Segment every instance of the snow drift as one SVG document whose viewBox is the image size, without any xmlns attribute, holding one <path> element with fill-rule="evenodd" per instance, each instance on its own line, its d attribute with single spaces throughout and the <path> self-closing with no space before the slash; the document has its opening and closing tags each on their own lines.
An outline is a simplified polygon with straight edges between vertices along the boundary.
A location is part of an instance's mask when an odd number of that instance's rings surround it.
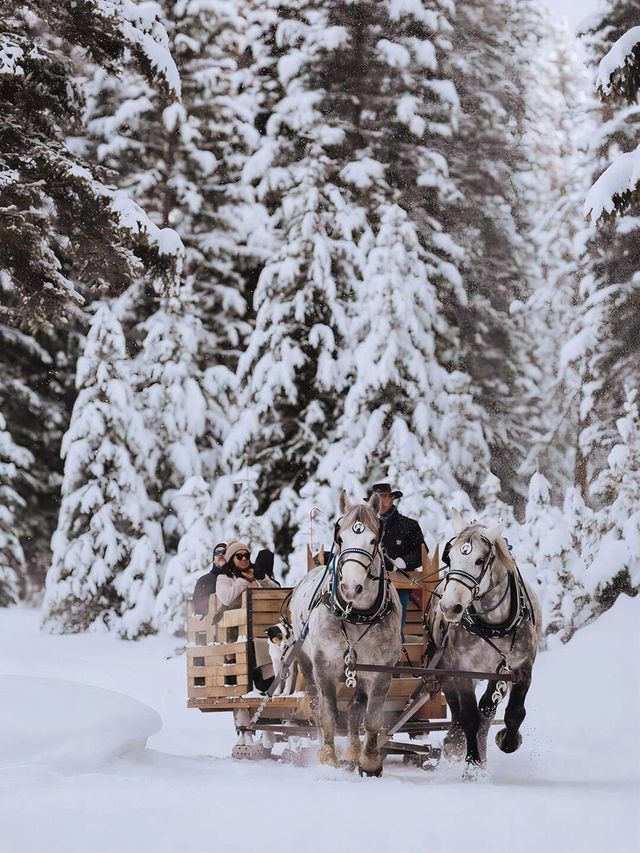
<svg viewBox="0 0 640 853">
<path fill-rule="evenodd" d="M 0 692 L 2 696 L 0 707 L 0 768 L 33 765 L 68 774 L 90 771 L 130 750 L 144 748 L 149 737 L 160 730 L 163 722 L 155 711 L 134 699 L 115 692 L 63 680 L 15 676 L 0 676 Z"/>
</svg>

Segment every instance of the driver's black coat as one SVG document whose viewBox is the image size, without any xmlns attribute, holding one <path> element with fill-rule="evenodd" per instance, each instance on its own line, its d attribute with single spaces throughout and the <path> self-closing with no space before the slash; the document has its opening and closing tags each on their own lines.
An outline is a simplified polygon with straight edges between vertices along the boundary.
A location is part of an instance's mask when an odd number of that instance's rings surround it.
<svg viewBox="0 0 640 853">
<path fill-rule="evenodd" d="M 383 525 L 382 548 L 386 555 L 392 559 L 402 558 L 405 562 L 407 569 L 412 570 L 420 567 L 422 563 L 421 554 L 421 547 L 424 542 L 424 538 L 419 523 L 415 520 L 400 514 L 394 506 L 387 520 L 381 519 Z"/>
</svg>

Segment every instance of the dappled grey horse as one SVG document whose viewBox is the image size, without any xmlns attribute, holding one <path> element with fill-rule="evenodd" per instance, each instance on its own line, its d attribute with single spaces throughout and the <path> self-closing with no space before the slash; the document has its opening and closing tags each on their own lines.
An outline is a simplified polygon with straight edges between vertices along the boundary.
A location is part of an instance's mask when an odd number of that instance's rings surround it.
<svg viewBox="0 0 640 853">
<path fill-rule="evenodd" d="M 327 567 L 320 566 L 307 574 L 294 590 L 290 605 L 295 638 L 305 637 L 300 652 L 299 661 L 316 714 L 323 741 L 319 754 L 321 763 L 338 766 L 334 740 L 338 721 L 337 688 L 347 677 L 347 684 L 356 688 L 348 713 L 349 748 L 343 759 L 348 766 L 357 766 L 364 775 L 381 775 L 382 758 L 378 745 L 378 736 L 383 724 L 383 708 L 392 678 L 388 673 L 355 673 L 355 663 L 391 666 L 396 665 L 401 649 L 401 609 L 397 593 L 386 575 L 380 548 L 379 496 L 375 493 L 370 501 L 349 505 L 346 494 L 342 491 L 339 508 L 341 516 L 335 526 L 333 556 Z M 360 743 L 360 729 L 364 723 L 365 741 Z"/>
<path fill-rule="evenodd" d="M 532 670 L 538 647 L 541 629 L 540 607 L 535 593 L 523 580 L 502 533 L 502 523 L 489 528 L 477 523 L 466 525 L 459 512 L 454 510 L 454 528 L 457 534 L 445 551 L 448 567 L 428 606 L 426 620 L 432 655 L 440 649 L 439 668 L 481 672 L 509 672 L 514 677 L 511 687 L 505 682 L 490 682 L 478 703 L 474 689 L 475 683 L 470 679 L 443 680 L 443 689 L 452 715 L 452 724 L 445 742 L 445 755 L 460 757 L 465 754 L 469 764 L 483 764 L 486 760 L 487 735 L 498 705 L 506 691 L 510 691 L 504 717 L 506 725 L 496 734 L 496 743 L 503 752 L 510 753 L 518 749 L 522 740 L 519 729 L 526 714 L 524 704 L 531 682 Z"/>
</svg>

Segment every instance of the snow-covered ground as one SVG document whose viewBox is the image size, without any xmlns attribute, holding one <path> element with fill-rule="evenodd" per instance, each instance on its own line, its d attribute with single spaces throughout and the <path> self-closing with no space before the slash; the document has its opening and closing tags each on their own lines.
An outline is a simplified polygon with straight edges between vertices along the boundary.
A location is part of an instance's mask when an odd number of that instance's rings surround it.
<svg viewBox="0 0 640 853">
<path fill-rule="evenodd" d="M 229 715 L 205 714 L 185 709 L 184 661 L 175 638 L 151 638 L 135 643 L 119 641 L 108 635 L 52 636 L 39 633 L 34 610 L 0 610 L 0 848 L 3 853 L 75 851 L 82 853 L 233 851 L 395 851 L 535 853 L 634 851 L 640 850 L 640 599 L 622 597 L 611 611 L 578 633 L 568 645 L 540 655 L 529 700 L 522 750 L 507 757 L 491 746 L 487 780 L 464 783 L 458 770 L 442 767 L 431 774 L 388 760 L 383 779 L 362 779 L 346 772 L 317 766 L 304 768 L 233 761 L 228 757 L 235 738 Z"/>
</svg>

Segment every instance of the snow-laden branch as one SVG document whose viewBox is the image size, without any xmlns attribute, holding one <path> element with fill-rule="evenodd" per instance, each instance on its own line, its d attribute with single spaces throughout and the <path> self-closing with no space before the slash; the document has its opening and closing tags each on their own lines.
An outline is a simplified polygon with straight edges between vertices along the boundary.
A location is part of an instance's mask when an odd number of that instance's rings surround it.
<svg viewBox="0 0 640 853">
<path fill-rule="evenodd" d="M 587 193 L 584 208 L 584 217 L 597 221 L 604 215 L 611 214 L 616 210 L 621 210 L 626 206 L 629 195 L 637 191 L 640 184 L 640 145 L 633 151 L 622 154 L 614 161 L 598 179 Z"/>
<path fill-rule="evenodd" d="M 631 92 L 630 82 L 640 74 L 640 26 L 635 26 L 630 29 L 616 41 L 609 51 L 600 62 L 596 82 L 596 89 L 604 98 L 617 94 L 629 96 Z"/>
<path fill-rule="evenodd" d="M 136 51 L 144 56 L 157 75 L 164 80 L 171 91 L 179 98 L 181 93 L 181 86 L 179 73 L 170 51 L 168 35 L 162 22 L 163 12 L 159 4 L 150 0 L 138 3 L 127 0 L 97 0 L 95 7 L 96 15 L 108 19 L 116 19 L 117 28 L 127 41 Z"/>
</svg>

